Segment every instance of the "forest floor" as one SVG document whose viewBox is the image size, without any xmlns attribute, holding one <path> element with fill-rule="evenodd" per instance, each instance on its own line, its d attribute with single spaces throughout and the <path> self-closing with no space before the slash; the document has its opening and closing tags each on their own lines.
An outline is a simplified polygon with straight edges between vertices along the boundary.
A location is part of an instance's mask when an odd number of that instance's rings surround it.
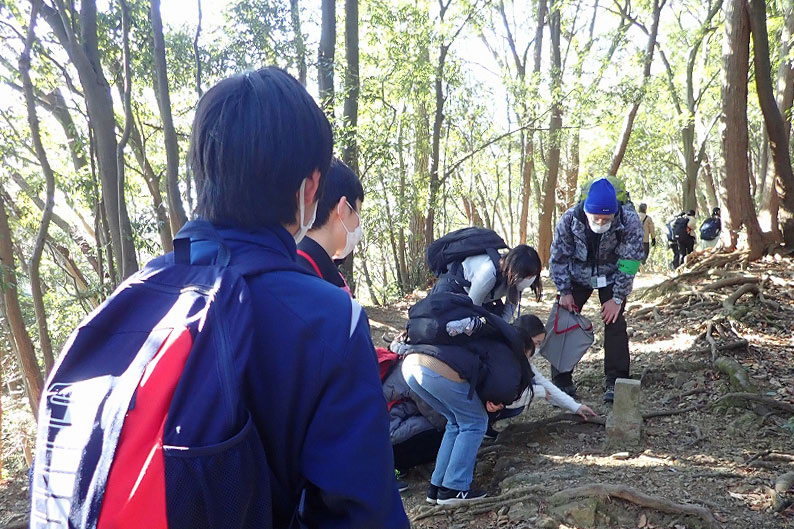
<svg viewBox="0 0 794 529">
<path fill-rule="evenodd" d="M 660 274 L 640 274 L 635 282 L 635 292 L 629 300 L 627 319 L 631 339 L 632 377 L 642 379 L 642 412 L 670 411 L 670 415 L 645 418 L 643 446 L 625 453 L 607 447 L 604 425 L 580 423 L 539 399 L 517 418 L 495 424 L 500 433 L 495 442 L 483 442 L 475 472 L 475 486 L 487 489 L 493 497 L 466 508 L 453 509 L 426 505 L 424 498 L 433 464 L 412 469 L 406 477 L 411 489 L 402 496 L 414 528 L 667 528 L 794 529 L 794 472 L 794 272 L 791 261 L 770 259 L 744 267 L 741 254 L 692 261 L 684 275 L 676 279 Z M 603 327 L 597 313 L 600 307 L 594 294 L 583 311 L 596 325 L 596 341 L 574 374 L 580 400 L 606 417 L 611 408 L 603 404 Z M 383 343 L 382 336 L 402 328 L 414 297 L 387 308 L 367 308 L 377 346 Z M 531 311 L 546 321 L 555 290 L 546 277 L 544 301 L 524 305 L 523 312 Z M 714 358 L 738 360 L 723 372 L 715 365 Z M 536 365 L 548 376 L 549 364 L 542 358 L 535 358 Z M 724 301 L 742 289 L 742 296 L 733 304 Z M 740 393 L 746 396 L 718 400 L 727 393 Z"/>
<path fill-rule="evenodd" d="M 574 528 L 767 529 L 794 528 L 794 421 L 794 268 L 791 260 L 768 259 L 745 266 L 739 253 L 727 256 L 702 257 L 691 263 L 684 275 L 640 274 L 627 308 L 632 357 L 632 377 L 641 379 L 643 413 L 662 411 L 671 414 L 645 418 L 643 446 L 625 453 L 607 447 L 604 425 L 573 420 L 540 399 L 517 418 L 498 423 L 499 438 L 482 446 L 475 473 L 475 485 L 486 488 L 492 497 L 466 508 L 450 509 L 426 505 L 424 498 L 432 464 L 414 468 L 406 476 L 411 489 L 402 496 L 415 528 Z M 26 519 L 28 490 L 25 451 L 33 439 L 34 425 L 23 398 L 3 395 L 3 479 L 0 485 L 0 529 L 19 527 Z M 605 417 L 611 409 L 603 404 L 603 327 L 598 316 L 597 296 L 593 296 L 583 311 L 596 323 L 596 342 L 574 373 L 580 399 Z M 367 307 L 376 346 L 404 327 L 409 306 L 425 293 L 420 292 L 388 307 Z M 554 287 L 546 277 L 544 301 L 524 304 L 523 312 L 531 311 L 545 321 L 553 301 Z M 536 365 L 548 375 L 548 363 L 536 357 Z M 719 400 L 729 392 L 740 396 Z"/>
</svg>

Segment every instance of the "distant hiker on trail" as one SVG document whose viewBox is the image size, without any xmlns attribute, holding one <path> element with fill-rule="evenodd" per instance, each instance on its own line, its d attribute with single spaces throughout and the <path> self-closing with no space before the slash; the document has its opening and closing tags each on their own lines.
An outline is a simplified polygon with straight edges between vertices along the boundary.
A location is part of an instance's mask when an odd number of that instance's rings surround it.
<svg viewBox="0 0 794 529">
<path fill-rule="evenodd" d="M 641 263 L 646 264 L 649 255 L 651 246 L 656 246 L 656 231 L 654 223 L 651 217 L 647 215 L 647 204 L 641 203 L 639 206 L 639 218 L 643 228 L 643 244 L 644 256 Z"/>
<path fill-rule="evenodd" d="M 602 319 L 605 324 L 604 348 L 605 402 L 613 402 L 615 378 L 628 378 L 630 369 L 629 342 L 624 315 L 626 299 L 632 290 L 634 277 L 638 270 L 643 256 L 643 230 L 638 216 L 630 204 L 626 203 L 624 190 L 619 201 L 615 187 L 606 177 L 593 182 L 582 201 L 568 210 L 558 221 L 551 249 L 550 274 L 559 292 L 559 305 L 570 311 L 579 312 L 594 291 L 598 289 Z M 572 397 L 576 392 L 571 371 L 563 373 L 552 371 L 553 382 Z"/>
<path fill-rule="evenodd" d="M 318 204 L 316 218 L 312 227 L 297 247 L 298 261 L 310 272 L 351 294 L 346 281 L 334 263 L 334 259 L 343 259 L 351 253 L 362 237 L 361 219 L 359 214 L 364 197 L 364 191 L 359 179 L 350 168 L 334 157 L 324 181 L 322 194 Z"/>
<path fill-rule="evenodd" d="M 696 240 L 694 235 L 696 227 L 695 214 L 695 210 L 689 210 L 686 214 L 682 214 L 674 219 L 671 226 L 671 231 L 678 248 L 677 259 L 674 263 L 674 267 L 677 268 L 684 264 L 686 256 L 690 254 L 694 249 Z"/>
<path fill-rule="evenodd" d="M 535 345 L 531 350 L 527 348 L 526 352 L 533 374 L 533 384 L 524 391 L 519 399 L 507 405 L 502 409 L 495 412 L 489 412 L 488 430 L 485 435 L 485 439 L 496 439 L 499 432 L 493 428 L 493 424 L 501 420 L 514 417 L 522 413 L 534 398 L 544 398 L 554 406 L 578 414 L 585 420 L 590 416 L 598 416 L 595 412 L 587 406 L 578 402 L 560 389 L 540 373 L 531 360 L 534 355 L 540 348 L 546 336 L 546 330 L 541 320 L 533 314 L 519 316 L 516 326 L 526 342 L 528 337 Z"/>
<path fill-rule="evenodd" d="M 395 481 L 386 412 L 366 314 L 346 293 L 307 272 L 297 261 L 296 247 L 314 222 L 320 190 L 332 158 L 333 136 L 329 121 L 303 86 L 283 70 L 272 67 L 228 77 L 209 89 L 197 103 L 188 157 L 197 187 L 197 220 L 188 222 L 174 238 L 174 252 L 155 259 L 125 282 L 76 330 L 51 375 L 39 418 L 36 462 L 32 475 L 31 524 L 38 527 L 168 527 L 172 529 L 215 527 L 409 528 Z"/>
<path fill-rule="evenodd" d="M 701 225 L 700 230 L 701 247 L 706 248 L 710 248 L 716 246 L 719 241 L 721 230 L 721 211 L 719 207 L 715 207 L 712 212 L 712 215 L 706 219 L 704 221 Z"/>
<path fill-rule="evenodd" d="M 427 249 L 427 259 L 431 270 L 439 279 L 431 292 L 454 292 L 467 294 L 475 305 L 485 307 L 509 322 L 514 317 L 524 290 L 531 288 L 539 302 L 542 294 L 542 284 L 540 279 L 541 261 L 535 249 L 523 243 L 506 252 L 507 245 L 503 239 L 492 230 L 476 227 L 470 227 L 451 232 L 432 243 Z"/>
<path fill-rule="evenodd" d="M 668 249 L 673 252 L 673 258 L 670 264 L 670 269 L 673 270 L 677 268 L 680 260 L 679 251 L 679 246 L 673 233 L 673 226 L 678 218 L 686 216 L 686 212 L 681 212 L 666 223 L 665 228 Z"/>
</svg>

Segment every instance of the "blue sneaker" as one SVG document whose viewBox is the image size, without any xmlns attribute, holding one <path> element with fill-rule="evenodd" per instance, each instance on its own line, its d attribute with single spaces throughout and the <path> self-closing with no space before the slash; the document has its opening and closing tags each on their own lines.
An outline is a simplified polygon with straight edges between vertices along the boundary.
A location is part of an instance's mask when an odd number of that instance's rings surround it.
<svg viewBox="0 0 794 529">
<path fill-rule="evenodd" d="M 396 482 L 398 490 L 401 493 L 406 492 L 410 487 L 408 483 L 406 482 L 401 481 L 397 480 Z"/>
</svg>

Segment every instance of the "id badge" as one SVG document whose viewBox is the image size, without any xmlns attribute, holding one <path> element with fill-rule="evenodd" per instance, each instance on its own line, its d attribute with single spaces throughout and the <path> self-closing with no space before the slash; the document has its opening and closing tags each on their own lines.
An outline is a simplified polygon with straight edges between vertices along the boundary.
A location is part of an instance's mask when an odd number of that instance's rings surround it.
<svg viewBox="0 0 794 529">
<path fill-rule="evenodd" d="M 607 286 L 607 278 L 604 276 L 599 276 L 595 277 L 591 277 L 591 285 L 594 289 L 598 289 L 603 288 Z"/>
</svg>

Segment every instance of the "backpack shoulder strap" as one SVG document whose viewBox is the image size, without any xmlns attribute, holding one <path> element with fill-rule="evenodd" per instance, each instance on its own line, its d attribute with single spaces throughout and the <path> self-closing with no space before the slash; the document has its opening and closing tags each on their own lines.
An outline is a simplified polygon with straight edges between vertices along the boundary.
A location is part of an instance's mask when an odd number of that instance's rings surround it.
<svg viewBox="0 0 794 529">
<path fill-rule="evenodd" d="M 312 267 L 320 278 L 324 279 L 323 275 L 321 272 L 319 267 L 314 259 L 306 252 L 298 248 L 297 254 L 305 259 Z"/>
<path fill-rule="evenodd" d="M 496 280 L 492 289 L 489 295 L 493 298 L 496 291 L 503 279 L 501 274 L 500 269 L 501 254 L 494 248 L 488 248 L 486 251 L 494 266 Z"/>
</svg>

